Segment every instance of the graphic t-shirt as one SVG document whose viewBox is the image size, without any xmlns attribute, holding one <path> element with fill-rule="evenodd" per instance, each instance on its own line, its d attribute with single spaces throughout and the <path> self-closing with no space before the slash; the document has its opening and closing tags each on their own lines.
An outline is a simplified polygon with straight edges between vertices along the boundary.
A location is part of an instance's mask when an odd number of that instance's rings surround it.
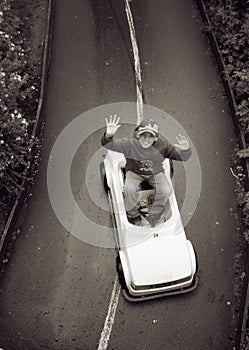
<svg viewBox="0 0 249 350">
<path fill-rule="evenodd" d="M 101 140 L 102 145 L 108 149 L 114 151 L 119 152 L 124 154 L 127 162 L 126 169 L 142 175 L 149 175 L 158 173 L 163 172 L 162 162 L 167 158 L 175 160 L 180 160 L 185 161 L 190 157 L 191 153 L 191 149 L 184 151 L 179 151 L 172 145 L 166 140 L 159 138 L 153 145 L 148 148 L 143 148 L 138 139 L 134 138 L 109 139 L 104 135 Z"/>
</svg>

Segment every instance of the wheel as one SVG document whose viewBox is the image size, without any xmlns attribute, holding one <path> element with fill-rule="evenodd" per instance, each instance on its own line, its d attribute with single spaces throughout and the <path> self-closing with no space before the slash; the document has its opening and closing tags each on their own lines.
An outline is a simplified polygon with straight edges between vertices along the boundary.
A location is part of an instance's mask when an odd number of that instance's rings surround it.
<svg viewBox="0 0 249 350">
<path fill-rule="evenodd" d="M 121 263 L 119 255 L 116 258 L 116 267 L 118 275 L 119 281 L 120 284 L 123 289 L 127 288 L 126 287 L 125 279 L 122 266 L 122 263 Z"/>
<path fill-rule="evenodd" d="M 109 187 L 107 183 L 106 175 L 105 171 L 104 162 L 101 162 L 100 165 L 100 172 L 101 176 L 105 191 L 107 193 L 109 189 Z"/>
<path fill-rule="evenodd" d="M 173 162 L 170 158 L 169 162 L 170 164 L 170 174 L 171 180 L 173 178 L 174 174 L 174 167 Z"/>
<path fill-rule="evenodd" d="M 198 259 L 196 251 L 194 247 L 193 246 L 196 261 L 196 270 L 195 274 L 197 274 L 199 267 L 198 263 Z"/>
</svg>

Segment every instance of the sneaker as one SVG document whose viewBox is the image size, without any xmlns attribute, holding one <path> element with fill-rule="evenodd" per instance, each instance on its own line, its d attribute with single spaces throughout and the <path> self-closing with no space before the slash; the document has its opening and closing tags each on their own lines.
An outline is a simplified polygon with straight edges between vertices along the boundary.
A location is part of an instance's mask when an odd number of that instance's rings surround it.
<svg viewBox="0 0 249 350">
<path fill-rule="evenodd" d="M 128 218 L 130 223 L 137 226 L 140 226 L 141 222 L 141 216 L 139 216 L 132 218 L 130 217 Z"/>
<path fill-rule="evenodd" d="M 145 208 L 142 208 L 138 211 L 143 215 L 145 215 L 149 213 L 149 208 L 147 207 L 143 207 Z"/>
</svg>

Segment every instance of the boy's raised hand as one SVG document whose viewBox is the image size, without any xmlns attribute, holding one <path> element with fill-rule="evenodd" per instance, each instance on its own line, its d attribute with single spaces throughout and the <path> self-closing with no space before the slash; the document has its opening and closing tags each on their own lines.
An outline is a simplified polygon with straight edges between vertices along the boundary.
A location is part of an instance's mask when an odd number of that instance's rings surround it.
<svg viewBox="0 0 249 350">
<path fill-rule="evenodd" d="M 117 123 L 119 123 L 120 117 L 119 118 L 116 114 L 114 115 L 110 115 L 109 118 L 105 118 L 106 124 L 106 136 L 107 138 L 111 138 L 117 131 L 118 129 L 121 125 Z"/>
<path fill-rule="evenodd" d="M 189 150 L 190 146 L 190 143 L 188 138 L 187 138 L 183 135 L 178 135 L 180 136 L 176 137 L 178 143 L 173 146 L 181 150 L 182 151 L 184 151 Z"/>
</svg>

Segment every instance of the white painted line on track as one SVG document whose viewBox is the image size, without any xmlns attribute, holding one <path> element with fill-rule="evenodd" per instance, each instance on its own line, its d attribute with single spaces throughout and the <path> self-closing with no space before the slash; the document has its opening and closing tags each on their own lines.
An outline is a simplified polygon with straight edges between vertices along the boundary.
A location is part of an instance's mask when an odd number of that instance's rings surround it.
<svg viewBox="0 0 249 350">
<path fill-rule="evenodd" d="M 129 2 L 131 1 L 127 0 L 124 0 L 125 4 L 125 11 L 126 13 L 129 26 L 130 34 L 134 59 L 135 79 L 136 84 L 137 102 L 137 125 L 140 123 L 143 118 L 143 99 L 142 86 L 143 86 L 142 82 L 142 78 L 140 60 L 138 47 L 136 37 L 135 28 L 132 14 Z"/>
<path fill-rule="evenodd" d="M 120 287 L 117 275 L 116 275 L 114 283 L 113 290 L 111 296 L 107 315 L 105 321 L 104 325 L 99 342 L 98 350 L 106 350 L 108 346 L 108 344 L 115 318 L 116 311 L 118 304 L 120 292 Z"/>
<path fill-rule="evenodd" d="M 135 79 L 136 84 L 137 104 L 137 126 L 143 119 L 143 101 L 142 78 L 140 60 L 138 47 L 137 43 L 134 23 L 132 14 L 129 2 L 131 0 L 124 0 L 125 4 L 125 10 L 129 26 L 131 40 L 134 59 Z M 115 318 L 116 311 L 118 304 L 121 287 L 120 287 L 117 275 L 116 275 L 112 292 L 109 304 L 108 312 L 105 321 L 98 345 L 98 350 L 106 350 L 107 348 Z"/>
</svg>

